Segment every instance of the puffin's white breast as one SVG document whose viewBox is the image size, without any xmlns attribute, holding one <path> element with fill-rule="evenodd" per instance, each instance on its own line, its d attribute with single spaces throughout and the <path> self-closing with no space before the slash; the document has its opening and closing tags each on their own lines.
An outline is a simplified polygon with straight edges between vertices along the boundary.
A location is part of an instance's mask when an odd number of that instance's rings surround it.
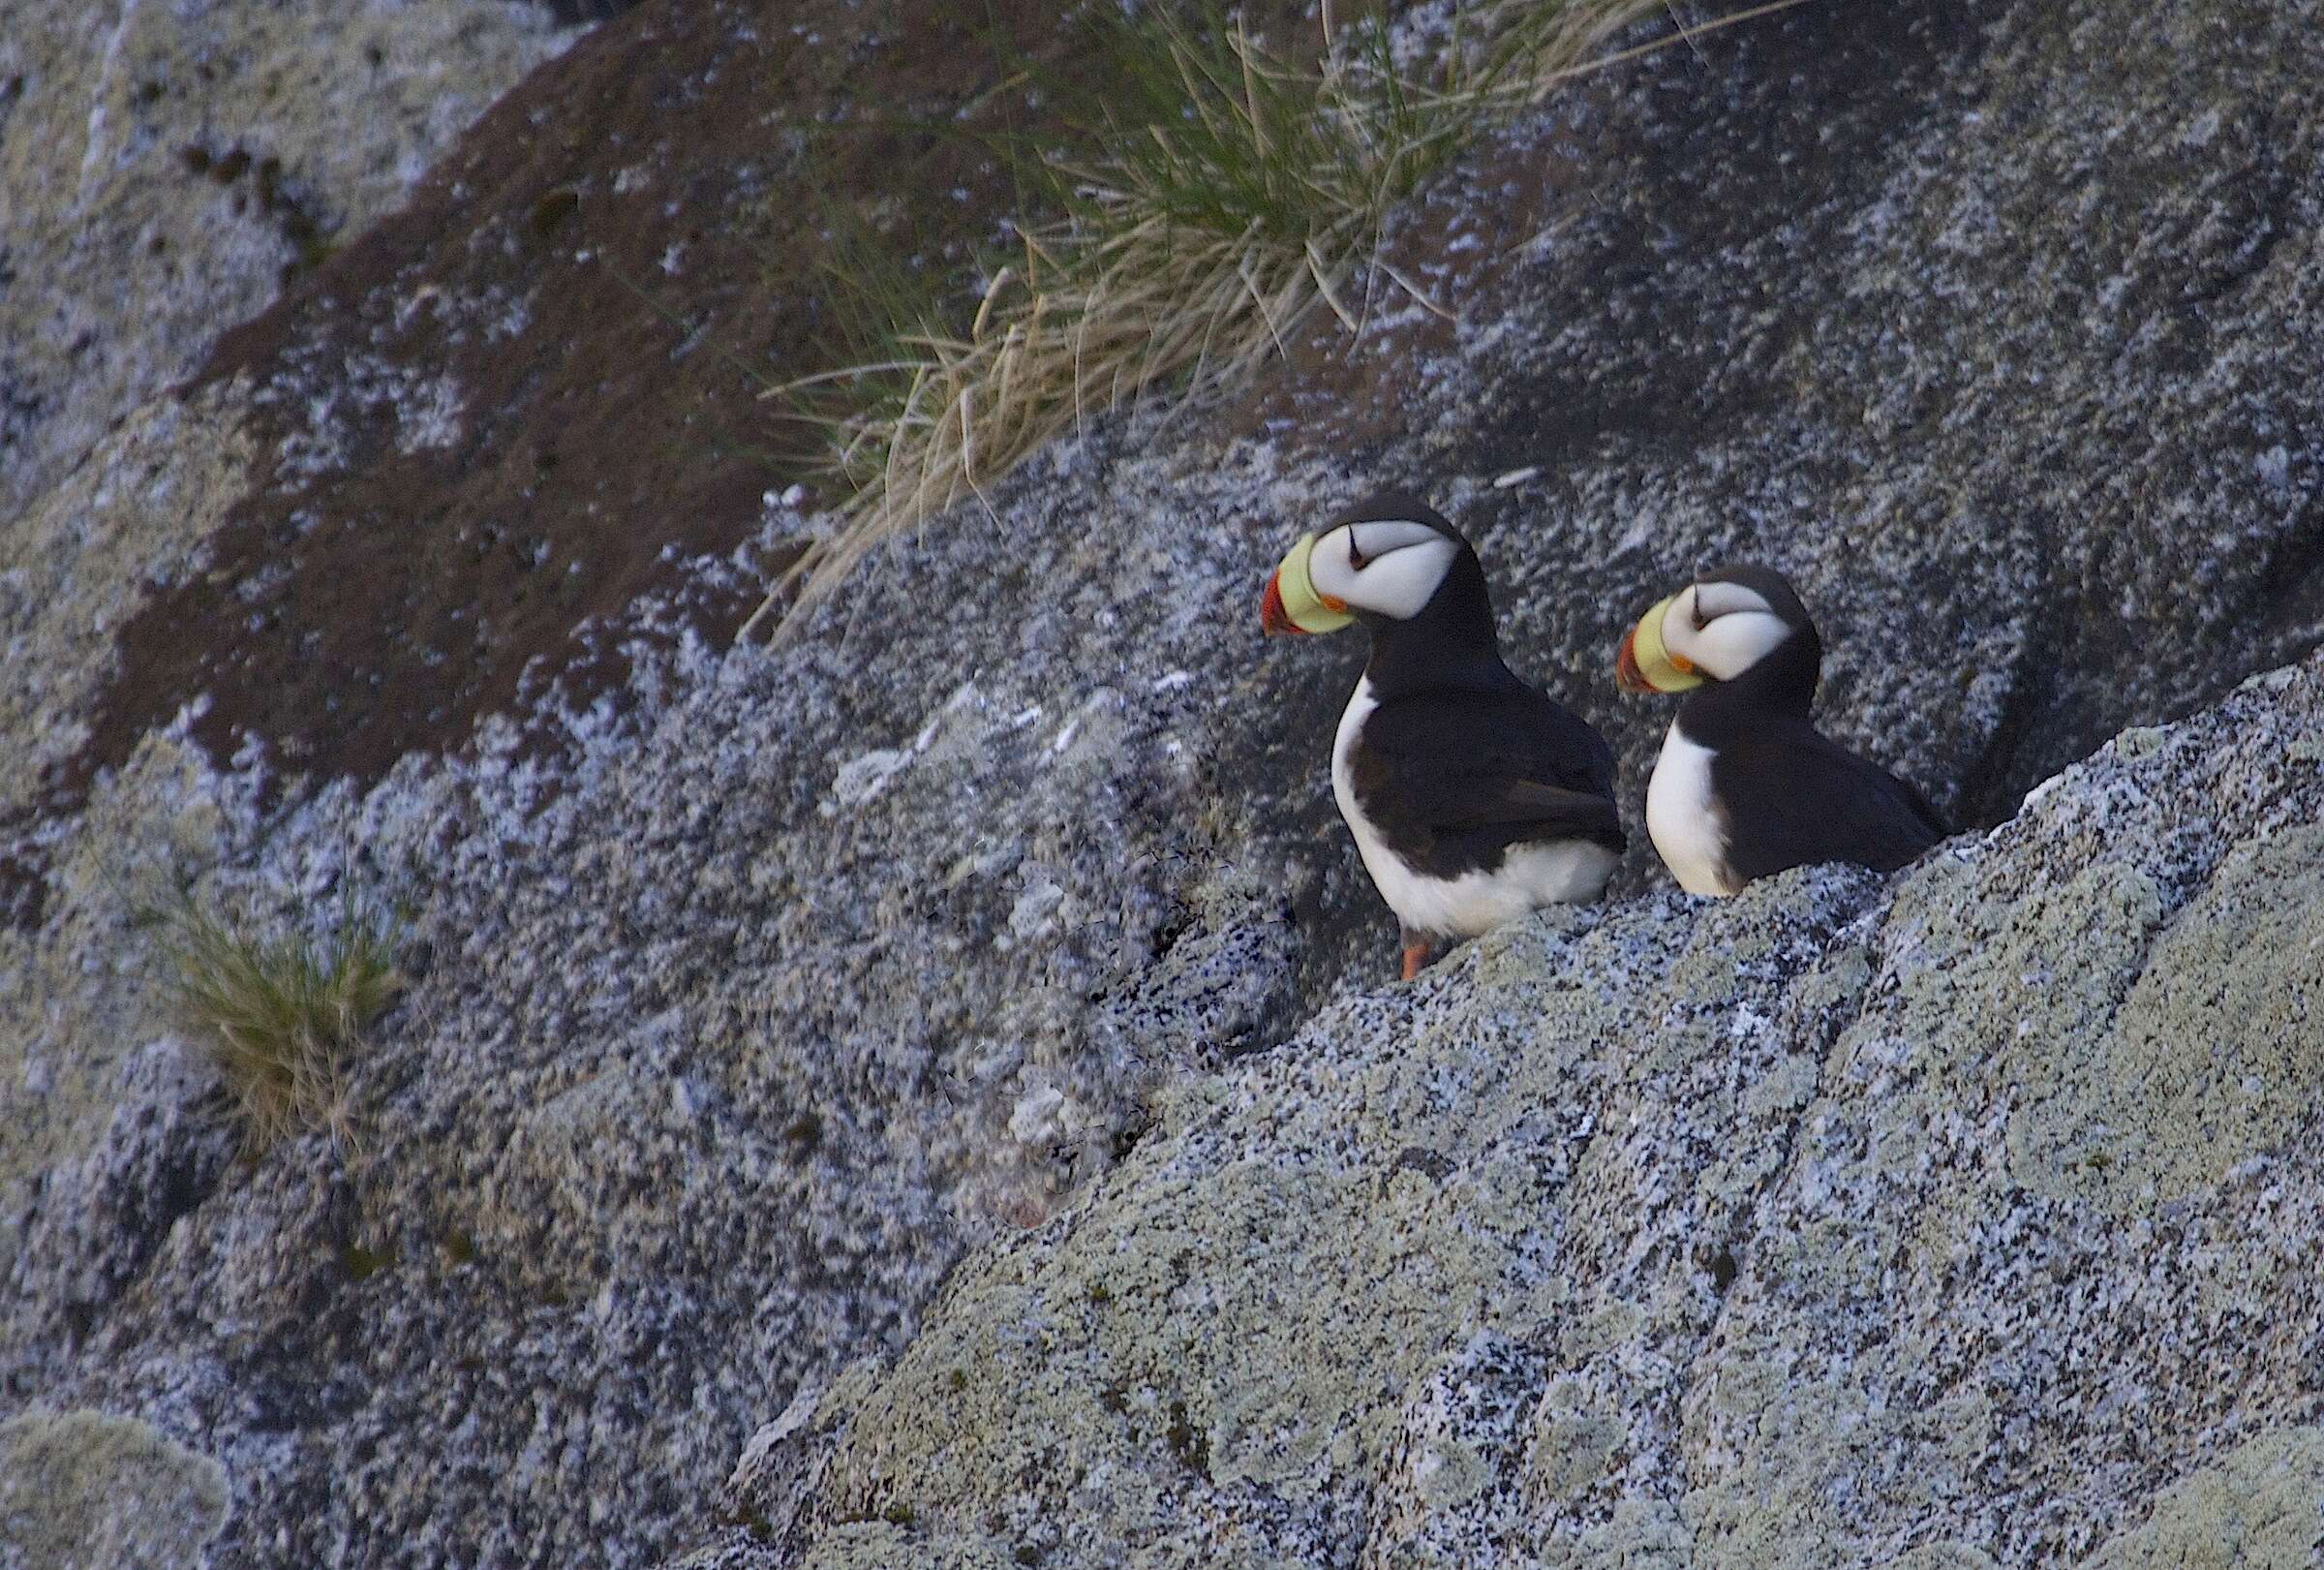
<svg viewBox="0 0 2324 1570">
<path fill-rule="evenodd" d="M 1363 813 L 1353 783 L 1352 753 L 1364 722 L 1378 706 L 1367 677 L 1361 680 L 1343 715 L 1335 736 L 1332 762 L 1333 793 L 1367 871 L 1386 903 L 1408 931 L 1443 937 L 1475 938 L 1546 904 L 1596 900 L 1619 858 L 1605 847 L 1580 840 L 1512 847 L 1497 870 L 1469 872 L 1450 880 L 1417 872 L 1390 847 Z"/>
<path fill-rule="evenodd" d="M 1675 719 L 1667 731 L 1647 789 L 1646 823 L 1656 849 L 1682 888 L 1697 895 L 1731 895 L 1739 890 L 1727 872 L 1728 830 L 1725 812 L 1715 797 L 1710 768 L 1714 752 L 1684 737 Z"/>
</svg>

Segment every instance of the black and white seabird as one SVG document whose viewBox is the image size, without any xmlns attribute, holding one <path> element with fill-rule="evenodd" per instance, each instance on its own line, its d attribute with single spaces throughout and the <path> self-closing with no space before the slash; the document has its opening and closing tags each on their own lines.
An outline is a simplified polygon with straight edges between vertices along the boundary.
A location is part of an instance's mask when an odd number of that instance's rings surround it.
<svg viewBox="0 0 2324 1570">
<path fill-rule="evenodd" d="M 1820 735 L 1808 718 L 1823 657 L 1820 639 L 1797 595 L 1782 574 L 1743 565 L 1713 571 L 1649 609 L 1620 645 L 1618 684 L 1633 693 L 1692 691 L 1667 731 L 1647 790 L 1648 834 L 1681 887 L 1695 894 L 1730 896 L 1755 879 L 1800 865 L 1846 861 L 1888 873 L 1915 859 L 1944 836 L 1942 821 L 1916 788 Z"/>
<path fill-rule="evenodd" d="M 1268 634 L 1333 631 L 1360 621 L 1372 632 L 1370 659 L 1339 723 L 1332 755 L 1332 789 L 1368 873 L 1402 927 L 1403 975 L 1408 980 L 1452 940 L 1477 936 L 1548 903 L 1593 901 L 1602 891 L 1626 843 L 1613 795 L 1611 752 L 1594 727 L 1511 672 L 1501 658 L 1485 579 L 1475 551 L 1446 518 L 1410 497 L 1386 493 L 1294 544 L 1266 588 L 1262 621 Z"/>
</svg>

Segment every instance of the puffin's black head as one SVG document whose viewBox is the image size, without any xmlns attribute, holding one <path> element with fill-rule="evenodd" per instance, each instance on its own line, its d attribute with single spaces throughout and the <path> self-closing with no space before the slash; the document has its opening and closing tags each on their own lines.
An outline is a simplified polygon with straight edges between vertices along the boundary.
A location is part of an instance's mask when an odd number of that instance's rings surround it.
<svg viewBox="0 0 2324 1570">
<path fill-rule="evenodd" d="M 1472 599 L 1489 639 L 1490 623 L 1482 570 L 1469 543 L 1442 515 L 1411 496 L 1388 491 L 1373 498 L 1295 543 L 1270 579 L 1263 600 L 1263 628 L 1269 634 L 1333 632 L 1360 620 L 1377 630 L 1431 615 L 1462 613 Z"/>
<path fill-rule="evenodd" d="M 1817 631 L 1796 593 L 1780 573 L 1757 566 L 1730 566 L 1701 574 L 1695 583 L 1652 606 L 1625 637 L 1618 655 L 1617 681 L 1626 691 L 1676 693 L 1710 682 L 1734 682 L 1777 651 L 1801 638 L 1809 660 L 1809 687 L 1821 651 Z"/>
</svg>

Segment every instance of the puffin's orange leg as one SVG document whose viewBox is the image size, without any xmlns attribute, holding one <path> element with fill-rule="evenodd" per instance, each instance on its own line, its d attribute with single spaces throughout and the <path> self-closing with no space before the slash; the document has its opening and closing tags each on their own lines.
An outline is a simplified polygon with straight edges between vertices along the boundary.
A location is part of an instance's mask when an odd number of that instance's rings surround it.
<svg viewBox="0 0 2324 1570">
<path fill-rule="evenodd" d="M 1435 958 L 1435 944 L 1429 938 L 1406 933 L 1402 949 L 1402 980 L 1411 981 Z"/>
</svg>

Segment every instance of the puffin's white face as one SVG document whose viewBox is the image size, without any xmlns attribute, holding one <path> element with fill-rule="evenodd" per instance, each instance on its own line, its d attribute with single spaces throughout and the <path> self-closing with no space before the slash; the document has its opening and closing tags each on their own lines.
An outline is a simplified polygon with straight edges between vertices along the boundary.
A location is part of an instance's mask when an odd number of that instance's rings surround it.
<svg viewBox="0 0 2324 1570">
<path fill-rule="evenodd" d="M 1269 582 L 1263 606 L 1263 625 L 1268 632 L 1328 632 L 1350 625 L 1358 611 L 1407 621 L 1425 607 L 1458 556 L 1459 545 L 1438 530 L 1421 522 L 1390 519 L 1343 523 L 1318 536 L 1305 537 L 1294 545 Z"/>
<path fill-rule="evenodd" d="M 1759 593 L 1736 582 L 1714 581 L 1692 586 L 1680 594 L 1662 624 L 1666 651 L 1683 658 L 1715 680 L 1733 680 L 1789 638 L 1793 629 Z"/>
<path fill-rule="evenodd" d="M 1759 592 L 1736 582 L 1717 579 L 1692 585 L 1650 608 L 1624 640 L 1618 662 L 1618 681 L 1629 691 L 1675 693 L 1700 685 L 1704 679 L 1731 681 L 1775 650 L 1797 631 Z"/>
</svg>

